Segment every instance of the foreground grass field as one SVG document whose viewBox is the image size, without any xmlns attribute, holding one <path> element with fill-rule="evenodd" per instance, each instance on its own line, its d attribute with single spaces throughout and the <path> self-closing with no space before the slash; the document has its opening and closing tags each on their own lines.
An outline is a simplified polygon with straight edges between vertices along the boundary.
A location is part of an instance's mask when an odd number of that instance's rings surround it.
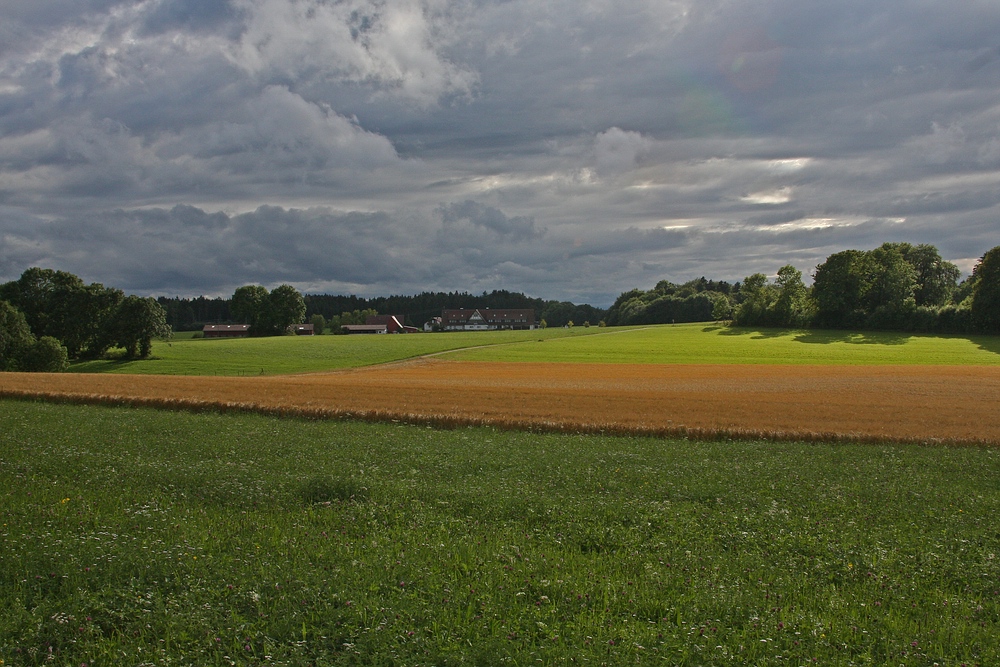
<svg viewBox="0 0 1000 667">
<path fill-rule="evenodd" d="M 718 442 L 544 435 L 474 429 L 440 431 L 410 426 L 284 420 L 4 401 L 0 406 L 0 657 L 5 665 L 521 664 L 823 665 L 992 665 L 998 662 L 1000 454 L 992 449 Z"/>
</svg>

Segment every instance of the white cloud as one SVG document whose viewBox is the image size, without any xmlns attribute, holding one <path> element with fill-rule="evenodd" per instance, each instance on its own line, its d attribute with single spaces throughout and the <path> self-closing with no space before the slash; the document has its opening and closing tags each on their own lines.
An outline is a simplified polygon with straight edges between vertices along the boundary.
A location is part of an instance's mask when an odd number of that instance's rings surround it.
<svg viewBox="0 0 1000 667">
<path fill-rule="evenodd" d="M 773 205 L 789 203 L 792 199 L 792 189 L 789 187 L 783 187 L 775 190 L 752 193 L 741 197 L 741 201 L 753 204 L 764 205 Z"/>
<path fill-rule="evenodd" d="M 167 155 L 188 155 L 217 162 L 229 169 L 243 171 L 249 168 L 273 173 L 275 169 L 304 168 L 320 174 L 327 169 L 337 167 L 369 170 L 393 164 L 399 159 L 391 143 L 384 137 L 364 130 L 351 120 L 335 113 L 329 106 L 310 102 L 280 86 L 268 86 L 259 95 L 247 101 L 245 111 L 233 119 L 210 124 L 173 142 L 164 142 L 162 150 Z"/>
<path fill-rule="evenodd" d="M 429 3 L 416 0 L 353 0 L 331 3 L 320 0 L 239 0 L 239 5 L 251 18 L 233 54 L 236 61 L 259 76 L 314 77 L 375 86 L 379 94 L 393 95 L 425 107 L 434 104 L 444 95 L 470 95 L 476 83 L 477 74 L 450 61 L 442 51 L 447 42 L 446 16 Z"/>
<path fill-rule="evenodd" d="M 634 168 L 651 147 L 652 142 L 638 132 L 622 130 L 616 126 L 596 135 L 594 142 L 595 164 L 598 174 L 609 176 L 618 175 Z"/>
</svg>

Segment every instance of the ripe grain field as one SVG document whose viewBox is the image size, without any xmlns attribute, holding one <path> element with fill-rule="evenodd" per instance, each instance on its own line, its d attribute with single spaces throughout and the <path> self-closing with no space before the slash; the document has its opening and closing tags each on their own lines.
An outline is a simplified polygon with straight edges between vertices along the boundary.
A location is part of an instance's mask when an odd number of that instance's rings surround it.
<svg viewBox="0 0 1000 667">
<path fill-rule="evenodd" d="M 132 403 L 170 408 L 222 408 L 308 416 L 401 420 L 442 425 L 483 424 L 513 428 L 716 437 L 747 436 L 781 439 L 1000 443 L 1000 423 L 994 417 L 1000 398 L 1000 356 L 995 338 L 733 330 L 701 325 L 600 331 L 596 327 L 580 337 L 562 330 L 558 337 L 518 331 L 518 336 L 413 336 L 406 350 L 430 349 L 441 356 L 384 364 L 378 361 L 399 358 L 399 337 L 370 336 L 361 344 L 342 336 L 318 343 L 291 338 L 271 339 L 281 359 L 293 358 L 296 351 L 326 350 L 327 358 L 375 365 L 324 373 L 252 377 L 163 376 L 122 374 L 1 375 L 0 395 L 48 397 L 104 403 Z M 259 341 L 226 341 L 233 354 L 244 343 L 260 357 L 268 347 Z M 176 344 L 212 349 L 212 341 L 189 341 Z M 449 346 L 480 344 L 476 349 L 449 351 Z M 199 370 L 219 369 L 215 362 L 204 362 Z M 309 366 L 300 358 L 288 367 Z M 183 352 L 178 357 L 194 358 L 198 354 Z M 787 363 L 799 353 L 798 363 Z"/>
</svg>

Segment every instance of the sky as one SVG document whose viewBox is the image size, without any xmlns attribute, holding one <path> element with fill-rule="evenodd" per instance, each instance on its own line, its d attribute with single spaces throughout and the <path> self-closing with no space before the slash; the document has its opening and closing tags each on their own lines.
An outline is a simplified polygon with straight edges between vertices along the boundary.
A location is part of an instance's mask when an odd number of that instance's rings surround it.
<svg viewBox="0 0 1000 667">
<path fill-rule="evenodd" d="M 792 263 L 807 279 L 829 254 L 849 248 L 869 249 L 888 241 L 932 244 L 966 273 L 1000 238 L 1000 4 L 994 0 L 836 0 L 0 0 L 0 281 L 14 280 L 29 266 L 53 267 L 139 295 L 228 296 L 241 284 L 293 285 L 304 292 L 371 296 L 439 291 L 518 291 L 536 297 L 607 306 L 623 291 L 701 277 L 733 281 Z"/>
</svg>

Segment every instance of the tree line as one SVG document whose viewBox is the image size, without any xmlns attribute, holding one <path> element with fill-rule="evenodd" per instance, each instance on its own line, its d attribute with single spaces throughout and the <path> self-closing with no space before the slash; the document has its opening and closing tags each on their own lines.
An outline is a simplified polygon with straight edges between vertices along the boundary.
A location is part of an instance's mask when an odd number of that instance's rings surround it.
<svg viewBox="0 0 1000 667">
<path fill-rule="evenodd" d="M 353 295 L 303 295 L 305 307 L 304 321 L 318 322 L 321 316 L 324 324 L 336 330 L 343 324 L 363 324 L 365 315 L 370 314 L 404 315 L 406 325 L 420 327 L 446 309 L 471 308 L 512 309 L 534 309 L 537 318 L 545 320 L 549 326 L 563 326 L 571 321 L 577 323 L 589 322 L 595 324 L 604 318 L 607 311 L 587 304 L 576 304 L 566 301 L 546 300 L 504 290 L 496 290 L 476 295 L 465 292 L 424 292 L 410 296 L 394 296 L 366 298 Z M 167 313 L 167 321 L 175 331 L 200 331 L 205 324 L 245 323 L 245 313 L 232 311 L 233 298 L 205 298 L 160 297 L 158 301 Z"/>
<path fill-rule="evenodd" d="M 0 370 L 56 371 L 65 369 L 69 360 L 100 357 L 116 347 L 128 358 L 149 357 L 153 339 L 169 337 L 171 330 L 201 329 L 205 323 L 249 323 L 252 335 L 278 335 L 309 317 L 320 332 L 329 323 L 338 331 L 341 324 L 361 323 L 368 314 L 404 315 L 406 324 L 419 327 L 448 308 L 531 308 L 548 326 L 565 326 L 571 322 L 625 325 L 728 320 L 737 326 L 816 327 L 964 333 L 1000 333 L 1000 245 L 986 252 L 964 281 L 957 266 L 942 259 L 936 247 L 926 244 L 886 243 L 870 251 L 848 250 L 834 253 L 814 269 L 812 286 L 806 286 L 799 270 L 789 264 L 778 269 L 774 281 L 759 272 L 734 283 L 699 278 L 680 285 L 661 280 L 651 291 L 635 289 L 621 294 L 610 309 L 535 298 L 503 290 L 473 295 L 466 292 L 425 292 L 417 295 L 365 298 L 354 296 L 302 295 L 288 284 L 270 290 L 253 284 L 238 288 L 231 298 L 143 298 L 97 283 L 88 284 L 69 272 L 32 267 L 17 280 L 0 285 Z"/>
<path fill-rule="evenodd" d="M 563 326 L 572 321 L 578 323 L 588 321 L 595 324 L 604 317 L 606 310 L 586 304 L 576 304 L 567 301 L 547 300 L 505 290 L 496 290 L 476 295 L 466 292 L 423 292 L 418 295 L 365 298 L 354 296 L 306 295 L 307 317 L 320 314 L 332 325 L 359 323 L 357 315 L 367 312 L 390 315 L 404 315 L 404 324 L 418 328 L 441 314 L 444 309 L 534 309 L 537 319 L 546 321 L 549 326 Z"/>
<path fill-rule="evenodd" d="M 1000 333 L 1000 245 L 982 256 L 969 277 L 961 281 L 959 267 L 942 259 L 936 247 L 926 244 L 886 243 L 870 251 L 848 250 L 834 253 L 816 267 L 811 287 L 805 285 L 801 271 L 790 265 L 779 268 L 774 281 L 759 272 L 733 284 L 699 279 L 678 286 L 663 280 L 650 291 L 634 290 L 621 294 L 608 312 L 608 324 L 616 325 L 729 320 L 736 326 L 811 327 L 963 333 Z"/>
<path fill-rule="evenodd" d="M 96 283 L 86 284 L 78 277 L 68 272 L 34 267 L 25 271 L 18 280 L 0 285 L 0 370 L 47 371 L 64 371 L 70 359 L 99 358 L 113 348 L 120 348 L 127 358 L 144 358 L 150 355 L 153 339 L 169 337 L 171 330 L 167 323 L 164 310 L 154 299 L 128 295 L 121 290 Z"/>
<path fill-rule="evenodd" d="M 724 281 L 713 281 L 702 277 L 680 285 L 664 280 L 648 291 L 637 289 L 622 293 L 607 312 L 606 323 L 612 326 L 696 322 L 730 319 L 734 304 L 739 302 L 740 283 L 731 284 Z"/>
</svg>

